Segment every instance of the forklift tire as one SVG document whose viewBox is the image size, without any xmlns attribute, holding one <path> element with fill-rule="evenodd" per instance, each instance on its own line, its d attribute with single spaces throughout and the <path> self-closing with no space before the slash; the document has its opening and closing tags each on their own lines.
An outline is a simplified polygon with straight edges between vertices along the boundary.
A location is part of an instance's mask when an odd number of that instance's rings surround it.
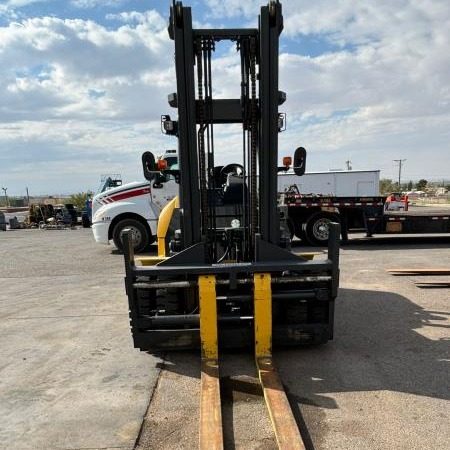
<svg viewBox="0 0 450 450">
<path fill-rule="evenodd" d="M 303 301 L 292 301 L 287 305 L 286 310 L 286 314 L 287 322 L 291 324 L 306 324 L 308 321 L 308 312 L 307 303 Z"/>
<path fill-rule="evenodd" d="M 177 288 L 171 288 L 167 287 L 165 288 L 161 288 L 156 290 L 156 305 L 157 315 L 165 315 L 163 316 L 180 314 L 180 308 Z M 165 282 L 176 281 L 176 278 L 169 276 L 162 276 L 158 277 L 158 282 Z"/>
<path fill-rule="evenodd" d="M 169 315 L 175 315 L 179 314 L 179 305 L 177 292 L 177 288 L 164 288 L 156 290 L 156 304 L 157 314 L 166 316 Z"/>
<path fill-rule="evenodd" d="M 120 236 L 122 231 L 127 228 L 131 228 L 133 246 L 136 253 L 142 252 L 148 247 L 150 243 L 150 239 L 149 232 L 144 224 L 135 219 L 129 218 L 119 221 L 115 226 L 112 235 L 114 244 L 115 244 L 119 251 L 123 252 L 123 247 L 122 242 Z"/>
<path fill-rule="evenodd" d="M 156 307 L 155 297 L 154 296 L 149 289 L 138 288 L 136 291 L 136 295 L 138 304 L 139 311 L 139 315 L 150 315 L 154 314 Z M 147 280 L 143 277 L 138 277 L 136 281 L 138 282 L 143 281 L 145 282 Z"/>
<path fill-rule="evenodd" d="M 303 230 L 305 234 L 306 239 L 310 244 L 318 246 L 328 246 L 329 230 L 329 224 L 333 222 L 340 223 L 339 217 L 335 214 L 324 212 L 318 212 L 310 217 L 306 223 L 307 224 L 303 224 Z"/>
</svg>

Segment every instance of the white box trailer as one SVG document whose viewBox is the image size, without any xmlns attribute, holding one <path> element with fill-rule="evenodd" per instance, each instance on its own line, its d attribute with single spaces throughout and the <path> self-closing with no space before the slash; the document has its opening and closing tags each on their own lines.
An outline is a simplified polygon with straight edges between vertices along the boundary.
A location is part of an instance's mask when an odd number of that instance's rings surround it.
<svg viewBox="0 0 450 450">
<path fill-rule="evenodd" d="M 310 194 L 328 195 L 341 197 L 352 196 L 379 196 L 379 190 L 380 170 L 352 170 L 350 171 L 340 171 L 312 172 L 306 173 L 302 176 L 297 176 L 293 172 L 279 173 L 278 180 L 278 191 L 283 192 L 289 187 L 296 184 L 300 193 L 305 195 Z"/>
</svg>

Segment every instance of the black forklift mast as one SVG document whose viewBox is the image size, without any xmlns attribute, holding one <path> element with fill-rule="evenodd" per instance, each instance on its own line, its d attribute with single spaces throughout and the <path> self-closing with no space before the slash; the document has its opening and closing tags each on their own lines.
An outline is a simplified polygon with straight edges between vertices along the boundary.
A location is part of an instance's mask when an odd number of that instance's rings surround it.
<svg viewBox="0 0 450 450">
<path fill-rule="evenodd" d="M 157 235 L 162 250 L 154 261 L 140 266 L 135 262 L 130 233 L 123 234 L 127 291 L 134 345 L 143 350 L 200 348 L 199 309 L 199 277 L 214 276 L 217 284 L 217 321 L 221 324 L 220 345 L 231 347 L 249 346 L 253 340 L 254 307 L 252 294 L 255 290 L 253 278 L 261 273 L 270 276 L 273 305 L 273 345 L 296 345 L 325 342 L 333 337 L 334 303 L 338 288 L 339 225 L 332 226 L 327 259 L 310 260 L 304 255 L 291 252 L 286 207 L 277 203 L 278 144 L 279 120 L 278 106 L 284 102 L 286 95 L 278 89 L 278 46 L 283 24 L 281 3 L 272 1 L 261 9 L 258 28 L 232 29 L 192 29 L 191 9 L 180 2 L 173 3 L 170 13 L 169 36 L 174 40 L 177 84 L 177 92 L 169 95 L 169 104 L 178 111 L 177 121 L 172 121 L 169 116 L 162 116 L 162 129 L 178 138 L 179 169 L 167 169 L 155 161 L 154 155 L 147 151 L 143 156 L 144 176 L 150 180 L 165 173 L 175 176 L 180 184 L 179 208 L 172 201 L 169 209 L 161 213 L 159 223 L 164 225 L 164 236 Z M 220 41 L 234 41 L 240 58 L 240 98 L 213 99 L 212 56 Z M 214 127 L 229 123 L 242 125 L 242 164 L 230 163 L 223 166 L 215 166 Z M 304 173 L 306 151 L 300 146 L 294 153 L 294 172 L 299 175 Z"/>
<path fill-rule="evenodd" d="M 283 28 L 283 18 L 280 4 L 272 2 L 267 6 L 262 8 L 259 22 L 260 32 L 260 63 L 259 86 L 260 108 L 260 136 L 259 155 L 260 177 L 261 182 L 259 187 L 260 203 L 260 229 L 261 239 L 279 246 L 279 217 L 277 209 L 278 139 L 278 107 L 285 99 L 285 94 L 278 91 L 278 60 L 279 36 Z"/>
<path fill-rule="evenodd" d="M 177 93 L 169 95 L 169 104 L 178 108 L 178 129 L 180 177 L 182 188 L 180 192 L 180 206 L 182 225 L 182 247 L 187 248 L 203 241 L 207 245 L 213 245 L 210 241 L 215 239 L 213 231 L 217 226 L 211 206 L 212 193 L 218 186 L 213 177 L 214 165 L 214 124 L 241 123 L 243 127 L 243 177 L 247 186 L 242 200 L 243 208 L 243 227 L 245 235 L 243 253 L 247 260 L 255 260 L 258 242 L 263 241 L 278 245 L 280 240 L 280 222 L 277 208 L 278 106 L 285 98 L 285 94 L 278 91 L 278 52 L 279 36 L 283 27 L 283 21 L 280 2 L 272 2 L 261 10 L 258 29 L 192 29 L 191 7 L 183 7 L 181 2 L 175 2 L 171 8 L 169 30 L 169 35 L 175 42 L 175 60 L 177 79 Z M 211 59 L 216 43 L 224 40 L 235 41 L 241 58 L 241 97 L 234 99 L 212 99 Z M 260 241 L 251 238 L 260 234 Z"/>
</svg>

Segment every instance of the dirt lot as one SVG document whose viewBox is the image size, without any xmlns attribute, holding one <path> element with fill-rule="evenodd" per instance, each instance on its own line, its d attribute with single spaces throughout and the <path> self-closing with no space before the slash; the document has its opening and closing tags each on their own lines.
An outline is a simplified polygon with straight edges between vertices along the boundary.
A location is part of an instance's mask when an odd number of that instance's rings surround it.
<svg viewBox="0 0 450 450">
<path fill-rule="evenodd" d="M 71 231 L 16 230 L 0 233 L 1 260 L 0 265 L 0 417 L 0 448 L 13 450 L 100 449 L 133 449 L 137 441 L 137 449 L 195 449 L 197 445 L 199 374 L 199 355 L 187 352 L 168 355 L 163 359 L 133 350 L 129 334 L 126 301 L 123 286 L 123 260 L 112 248 L 94 245 L 90 230 L 79 229 Z M 335 340 L 322 347 L 277 351 L 275 358 L 308 449 L 450 449 L 449 289 L 421 289 L 415 286 L 415 277 L 394 277 L 384 272 L 387 267 L 450 267 L 450 237 L 379 237 L 369 240 L 354 234 L 341 252 L 341 287 L 336 306 Z M 274 449 L 274 439 L 263 401 L 256 387 L 250 388 L 255 374 L 251 354 L 223 354 L 223 409 L 226 449 Z M 148 406 L 148 412 L 138 440 L 138 433 Z M 429 282 L 439 277 L 420 277 Z"/>
</svg>

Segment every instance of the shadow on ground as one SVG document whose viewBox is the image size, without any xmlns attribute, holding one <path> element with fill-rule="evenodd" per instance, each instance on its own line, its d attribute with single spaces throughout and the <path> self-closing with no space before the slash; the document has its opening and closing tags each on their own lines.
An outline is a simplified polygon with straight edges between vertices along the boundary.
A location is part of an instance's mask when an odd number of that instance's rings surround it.
<svg viewBox="0 0 450 450">
<path fill-rule="evenodd" d="M 330 392 L 388 390 L 445 399 L 450 399 L 448 384 L 450 345 L 448 339 L 429 339 L 419 332 L 428 328 L 449 328 L 444 322 L 449 312 L 437 311 L 427 311 L 400 295 L 389 292 L 346 289 L 340 289 L 336 309 L 335 340 L 323 346 L 277 352 L 277 360 L 285 382 L 289 385 L 292 379 L 291 395 L 300 395 L 300 403 L 307 403 L 326 408 L 337 407 L 332 399 L 323 394 Z"/>
</svg>

